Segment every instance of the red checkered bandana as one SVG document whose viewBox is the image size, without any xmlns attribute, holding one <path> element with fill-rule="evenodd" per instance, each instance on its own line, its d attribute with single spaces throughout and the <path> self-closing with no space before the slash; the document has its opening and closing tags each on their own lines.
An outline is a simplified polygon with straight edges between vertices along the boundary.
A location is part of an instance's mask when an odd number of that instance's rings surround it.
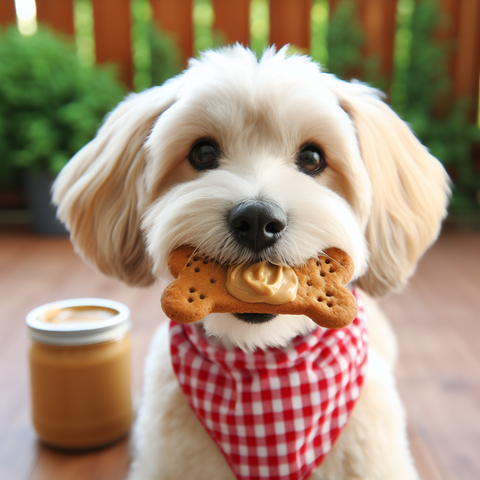
<svg viewBox="0 0 480 480">
<path fill-rule="evenodd" d="M 202 335 L 197 326 L 171 322 L 170 331 L 172 362 L 178 381 L 192 409 L 222 452 L 238 480 L 272 479 L 293 480 L 306 479 L 319 466 L 344 427 L 359 395 L 366 367 L 367 335 L 362 305 L 359 301 L 357 317 L 351 325 L 343 329 L 329 330 L 319 327 L 305 336 L 296 338 L 285 348 L 245 353 L 241 349 L 226 350 L 213 345 Z"/>
</svg>

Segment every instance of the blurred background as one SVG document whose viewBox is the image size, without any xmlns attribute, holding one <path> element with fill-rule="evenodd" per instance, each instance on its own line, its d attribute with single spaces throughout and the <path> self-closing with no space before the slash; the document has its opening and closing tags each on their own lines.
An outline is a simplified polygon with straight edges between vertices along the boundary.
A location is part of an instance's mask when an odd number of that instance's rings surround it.
<svg viewBox="0 0 480 480">
<path fill-rule="evenodd" d="M 129 465 L 129 438 L 102 450 L 85 453 L 65 453 L 44 446 L 37 440 L 30 421 L 28 358 L 29 341 L 23 319 L 30 309 L 49 302 L 73 297 L 104 297 L 125 303 L 132 311 L 133 391 L 136 399 L 140 397 L 144 361 L 155 327 L 167 320 L 160 309 L 161 282 L 146 289 L 131 289 L 89 267 L 76 255 L 50 204 L 50 184 L 67 161 L 94 136 L 105 115 L 130 91 L 139 91 L 161 83 L 186 67 L 188 59 L 202 50 L 237 41 L 261 55 L 265 46 L 290 44 L 291 52 L 310 54 L 325 70 L 345 79 L 358 78 L 386 91 L 390 105 L 409 123 L 419 138 L 445 166 L 454 183 L 450 214 L 438 242 L 426 253 L 407 289 L 380 302 L 396 330 L 400 346 L 400 359 L 396 372 L 399 390 L 408 414 L 408 434 L 413 455 L 422 480 L 478 480 L 480 476 L 480 325 L 478 321 L 480 306 L 480 137 L 479 122 L 480 0 L 0 0 L 0 480 L 122 480 Z"/>
<path fill-rule="evenodd" d="M 375 85 L 388 93 L 388 101 L 401 117 L 407 121 L 421 140 L 445 165 L 455 184 L 449 221 L 475 225 L 480 223 L 479 71 L 480 63 L 480 2 L 474 0 L 270 0 L 0 0 L 0 223 L 33 224 L 37 232 L 54 233 L 59 227 L 37 210 L 50 201 L 38 197 L 72 155 L 93 137 L 104 115 L 130 90 L 138 91 L 162 83 L 185 68 L 188 58 L 203 50 L 238 41 L 260 54 L 266 46 L 274 44 L 279 47 L 289 43 L 292 51 L 311 55 L 326 70 L 346 79 L 357 78 Z"/>
</svg>

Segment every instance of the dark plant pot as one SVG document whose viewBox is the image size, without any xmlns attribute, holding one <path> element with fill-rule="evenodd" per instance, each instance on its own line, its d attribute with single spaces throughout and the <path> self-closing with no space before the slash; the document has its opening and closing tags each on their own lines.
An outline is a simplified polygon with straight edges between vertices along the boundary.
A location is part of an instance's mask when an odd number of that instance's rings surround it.
<svg viewBox="0 0 480 480">
<path fill-rule="evenodd" d="M 34 173 L 26 172 L 24 179 L 24 186 L 27 205 L 32 214 L 33 225 L 35 232 L 44 235 L 64 235 L 68 233 L 65 227 L 56 217 L 56 208 L 51 202 L 51 188 L 54 180 L 53 176 L 47 173 Z"/>
</svg>

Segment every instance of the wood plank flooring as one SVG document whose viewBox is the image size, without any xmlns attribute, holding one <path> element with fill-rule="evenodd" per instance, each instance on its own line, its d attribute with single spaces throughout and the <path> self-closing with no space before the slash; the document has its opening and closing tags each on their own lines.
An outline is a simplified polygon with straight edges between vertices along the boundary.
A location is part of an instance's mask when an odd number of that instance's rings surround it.
<svg viewBox="0 0 480 480">
<path fill-rule="evenodd" d="M 450 231 L 443 233 L 438 243 L 425 255 L 407 289 L 382 301 L 382 306 L 391 319 L 400 344 L 400 359 L 397 369 L 398 385 L 407 411 L 411 446 L 422 480 L 480 480 L 480 262 L 480 234 Z M 106 449 L 80 454 L 64 453 L 45 447 L 37 441 L 30 424 L 27 355 L 29 343 L 24 322 L 26 313 L 40 304 L 65 298 L 93 296 L 109 298 L 123 302 L 131 308 L 134 327 L 132 332 L 133 350 L 134 391 L 138 399 L 141 390 L 143 363 L 153 331 L 160 322 L 165 321 L 159 302 L 163 286 L 158 284 L 148 289 L 131 289 L 96 272 L 75 255 L 67 238 L 49 238 L 36 236 L 24 228 L 3 228 L 0 232 L 0 480 L 122 480 L 126 474 L 129 460 L 128 438 Z"/>
</svg>

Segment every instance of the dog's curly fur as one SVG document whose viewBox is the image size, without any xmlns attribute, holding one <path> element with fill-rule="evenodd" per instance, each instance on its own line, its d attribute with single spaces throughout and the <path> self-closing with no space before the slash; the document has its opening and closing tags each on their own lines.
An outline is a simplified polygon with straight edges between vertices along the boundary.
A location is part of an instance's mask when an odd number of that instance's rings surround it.
<svg viewBox="0 0 480 480">
<path fill-rule="evenodd" d="M 82 149 L 62 171 L 54 187 L 54 198 L 77 251 L 100 270 L 131 285 L 147 286 L 160 276 L 166 276 L 166 256 L 179 245 L 192 244 L 203 253 L 229 264 L 253 259 L 252 252 L 237 243 L 226 222 L 227 212 L 240 202 L 252 199 L 272 200 L 288 213 L 288 226 L 281 239 L 262 253 L 271 262 L 297 266 L 330 246 L 340 247 L 352 257 L 356 266 L 353 282 L 363 290 L 370 333 L 369 364 L 362 393 L 349 421 L 334 448 L 311 478 L 335 480 L 408 480 L 418 478 L 408 450 L 404 413 L 391 371 L 396 357 L 396 344 L 390 326 L 370 296 L 380 296 L 405 285 L 422 254 L 437 237 L 449 195 L 449 181 L 441 164 L 422 146 L 409 129 L 381 99 L 381 93 L 361 83 L 347 83 L 321 71 L 319 67 L 306 56 L 286 56 L 286 49 L 266 51 L 259 62 L 253 53 L 238 45 L 204 53 L 199 60 L 191 60 L 188 69 L 162 86 L 129 96 L 109 115 L 94 140 Z M 190 409 L 177 384 L 170 362 L 166 327 L 162 325 L 156 335 L 147 361 L 144 398 L 135 429 L 135 457 L 129 478 L 133 480 L 187 479 L 224 480 L 234 478 L 225 460 Z M 283 345 L 316 327 L 309 318 L 301 316 L 279 316 L 266 323 L 250 325 L 229 314 L 213 314 L 202 320 L 205 332 L 227 348 L 238 346 L 245 350 Z M 203 137 L 216 141 L 220 150 L 218 168 L 198 173 L 187 158 L 193 144 Z M 306 175 L 295 166 L 298 150 L 308 142 L 319 146 L 326 156 L 327 168 L 316 177 Z"/>
</svg>

